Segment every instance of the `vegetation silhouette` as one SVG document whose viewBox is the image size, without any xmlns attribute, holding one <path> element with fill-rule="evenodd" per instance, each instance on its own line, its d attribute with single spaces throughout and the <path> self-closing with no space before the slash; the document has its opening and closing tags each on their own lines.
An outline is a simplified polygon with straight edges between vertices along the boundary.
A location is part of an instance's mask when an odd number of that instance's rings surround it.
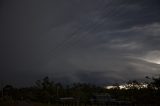
<svg viewBox="0 0 160 106">
<path fill-rule="evenodd" d="M 68 85 L 64 85 L 60 83 L 56 83 L 53 81 L 48 78 L 50 77 L 45 77 L 41 80 L 37 80 L 34 85 L 29 87 L 19 88 L 14 87 L 11 85 L 6 85 L 1 89 L 1 93 L 3 93 L 4 94 L 0 96 L 0 104 L 6 101 L 8 102 L 14 103 L 18 101 L 24 101 L 28 103 L 34 103 L 55 104 L 66 103 L 66 101 L 71 101 L 73 106 L 73 102 L 76 104 L 90 104 L 94 102 L 96 97 L 95 95 L 102 95 L 98 97 L 106 97 L 102 96 L 108 94 L 113 98 L 114 98 L 116 102 L 114 103 L 118 103 L 117 101 L 121 102 L 123 101 L 138 105 L 146 104 L 155 105 L 160 105 L 160 76 L 158 77 L 151 77 L 153 78 L 145 77 L 150 80 L 150 81 L 145 88 L 137 81 L 136 80 L 130 81 L 127 82 L 127 85 L 125 89 L 120 89 L 119 84 L 117 83 L 113 85 L 117 87 L 115 87 L 111 89 L 107 89 L 104 87 L 86 83 L 75 83 Z"/>
</svg>

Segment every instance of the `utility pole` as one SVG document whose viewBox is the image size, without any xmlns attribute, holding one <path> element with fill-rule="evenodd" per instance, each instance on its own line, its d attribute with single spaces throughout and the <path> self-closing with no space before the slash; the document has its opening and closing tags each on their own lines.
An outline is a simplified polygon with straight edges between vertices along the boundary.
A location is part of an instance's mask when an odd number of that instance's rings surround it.
<svg viewBox="0 0 160 106">
<path fill-rule="evenodd" d="M 57 86 L 57 98 L 59 95 L 59 86 Z"/>
<path fill-rule="evenodd" d="M 3 100 L 4 93 L 3 82 L 1 82 L 1 96 Z"/>
</svg>

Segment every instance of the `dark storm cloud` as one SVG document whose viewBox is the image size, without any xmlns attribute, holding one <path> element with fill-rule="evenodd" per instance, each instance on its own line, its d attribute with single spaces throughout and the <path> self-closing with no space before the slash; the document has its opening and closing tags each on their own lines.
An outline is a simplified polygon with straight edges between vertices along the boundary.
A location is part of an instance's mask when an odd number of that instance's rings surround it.
<svg viewBox="0 0 160 106">
<path fill-rule="evenodd" d="M 1 79 L 11 82 L 15 82 L 19 83 L 23 82 L 30 83 L 31 81 L 47 75 L 53 78 L 52 79 L 64 82 L 74 82 L 78 81 L 85 82 L 108 83 L 133 79 L 142 79 L 147 75 L 153 75 L 158 73 L 159 65 L 155 63 L 158 61 L 154 56 L 158 57 L 160 52 L 159 44 L 160 38 L 160 4 L 159 0 L 108 0 L 60 0 L 56 1 L 50 0 L 17 0 L 13 1 L 2 1 L 0 11 L 1 15 L 0 19 L 1 25 L 0 24 L 1 46 Z"/>
</svg>

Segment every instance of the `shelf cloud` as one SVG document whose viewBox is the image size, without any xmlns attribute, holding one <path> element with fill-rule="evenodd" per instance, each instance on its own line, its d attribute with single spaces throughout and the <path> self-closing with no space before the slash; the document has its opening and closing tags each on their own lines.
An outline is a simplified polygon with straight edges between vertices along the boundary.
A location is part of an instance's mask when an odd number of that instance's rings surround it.
<svg viewBox="0 0 160 106">
<path fill-rule="evenodd" d="M 1 15 L 0 20 L 1 24 L 0 25 L 1 58 L 0 79 L 7 83 L 13 83 L 19 85 L 27 85 L 37 79 L 47 76 L 51 77 L 53 80 L 67 83 L 74 82 L 84 82 L 100 84 L 104 84 L 117 82 L 121 82 L 133 79 L 143 80 L 147 76 L 153 76 L 159 73 L 160 64 L 159 66 L 160 59 L 159 55 L 160 47 L 160 0 L 136 0 L 132 1 L 128 0 L 64 0 L 56 0 L 7 0 L 9 1 L 1 0 L 0 11 Z"/>
</svg>

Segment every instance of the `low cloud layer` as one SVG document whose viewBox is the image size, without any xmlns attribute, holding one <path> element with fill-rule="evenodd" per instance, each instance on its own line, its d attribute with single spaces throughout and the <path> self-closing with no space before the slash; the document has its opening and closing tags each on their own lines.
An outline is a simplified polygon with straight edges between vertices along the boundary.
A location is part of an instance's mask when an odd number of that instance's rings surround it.
<svg viewBox="0 0 160 106">
<path fill-rule="evenodd" d="M 145 76 L 153 76 L 159 74 L 160 65 L 160 34 L 159 36 L 160 30 L 160 4 L 159 0 L 136 0 L 132 1 L 124 0 L 88 0 L 84 1 L 80 0 L 68 0 L 70 1 L 63 0 L 59 1 L 47 0 L 28 0 L 26 1 L 20 0 L 14 1 L 2 1 L 0 9 L 1 17 L 0 33 L 1 37 L 1 68 L 0 79 L 7 83 L 13 83 L 19 85 L 25 85 L 30 84 L 35 80 L 47 76 L 51 77 L 53 80 L 67 83 L 74 82 L 86 82 L 100 84 L 106 84 L 126 81 L 132 79 L 143 80 Z"/>
</svg>

